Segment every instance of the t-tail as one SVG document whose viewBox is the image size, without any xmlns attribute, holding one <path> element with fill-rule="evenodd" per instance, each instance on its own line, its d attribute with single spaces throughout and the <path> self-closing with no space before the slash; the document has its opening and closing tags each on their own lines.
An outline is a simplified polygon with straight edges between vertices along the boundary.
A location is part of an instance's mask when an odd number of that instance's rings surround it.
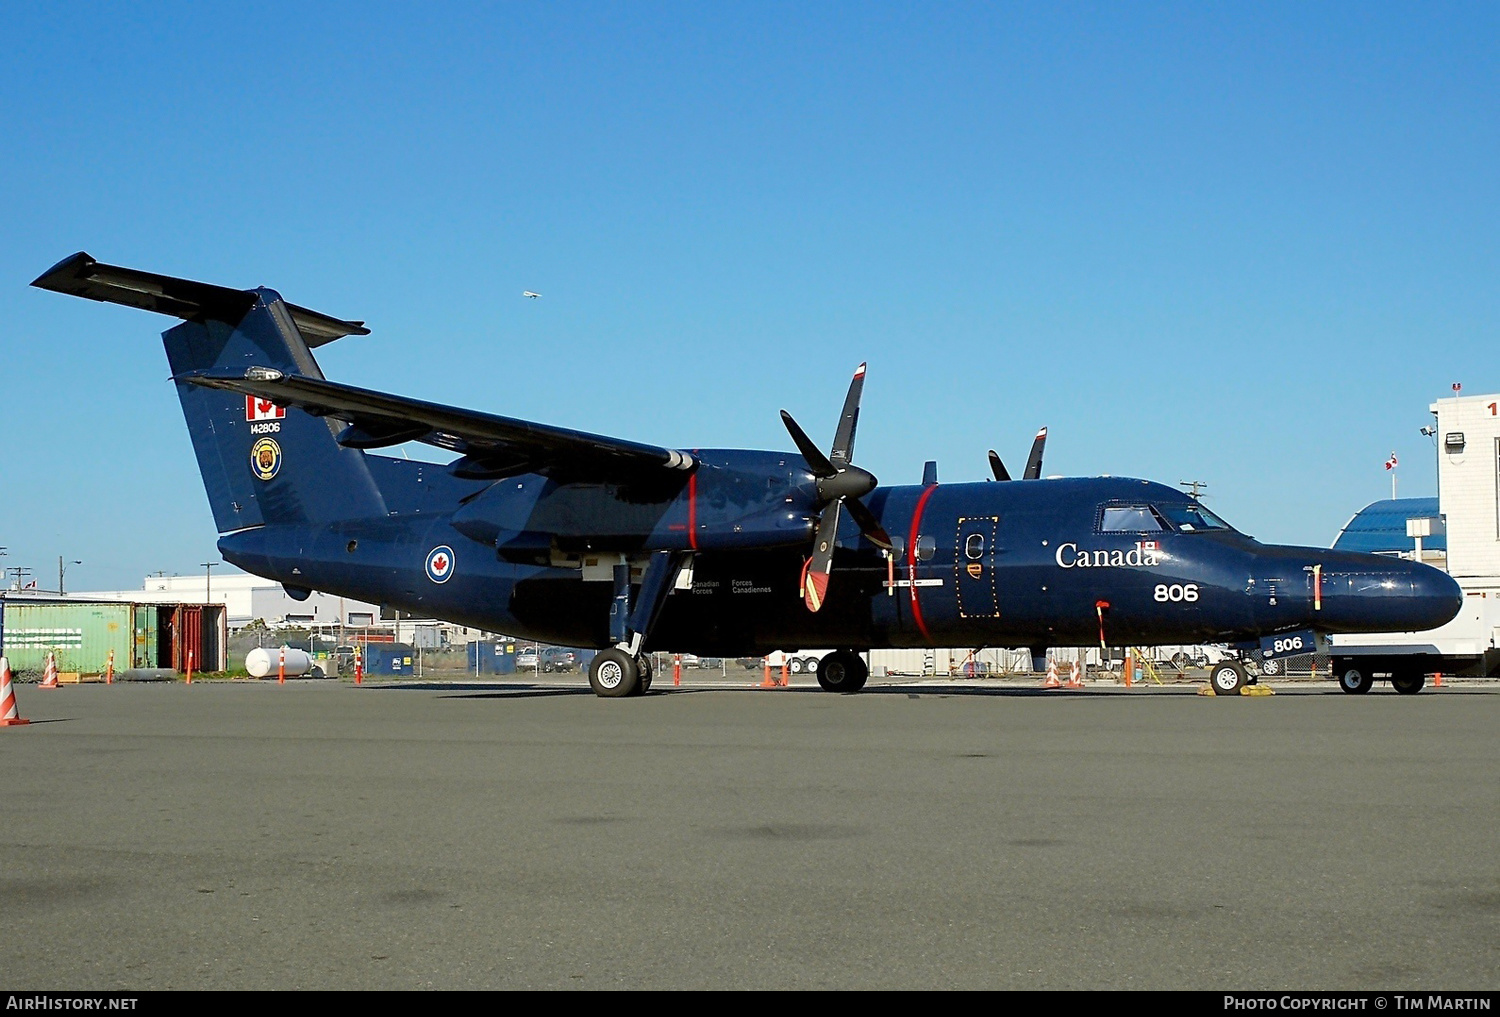
<svg viewBox="0 0 1500 1017">
<path fill-rule="evenodd" d="M 339 446 L 334 437 L 343 428 L 339 422 L 222 389 L 195 385 L 184 379 L 201 372 L 251 372 L 264 369 L 323 379 L 311 349 L 350 334 L 369 335 L 361 322 L 344 321 L 288 303 L 271 289 L 237 290 L 98 263 L 81 252 L 59 263 L 32 283 L 40 288 L 172 315 L 185 320 L 162 334 L 166 351 L 218 531 L 224 533 L 269 524 L 317 523 L 386 515 L 385 502 L 360 450 Z"/>
</svg>

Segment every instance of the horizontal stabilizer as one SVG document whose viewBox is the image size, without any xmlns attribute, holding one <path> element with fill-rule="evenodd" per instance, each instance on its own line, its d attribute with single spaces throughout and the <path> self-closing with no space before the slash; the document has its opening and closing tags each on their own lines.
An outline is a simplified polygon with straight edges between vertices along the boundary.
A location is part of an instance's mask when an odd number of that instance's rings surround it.
<svg viewBox="0 0 1500 1017">
<path fill-rule="evenodd" d="M 125 305 L 189 320 L 218 320 L 237 323 L 256 302 L 256 290 L 239 290 L 100 263 L 85 253 L 80 252 L 60 262 L 34 281 L 32 285 L 56 292 Z M 362 322 L 342 320 L 288 303 L 287 308 L 309 347 L 317 347 L 348 335 L 369 335 Z"/>
</svg>

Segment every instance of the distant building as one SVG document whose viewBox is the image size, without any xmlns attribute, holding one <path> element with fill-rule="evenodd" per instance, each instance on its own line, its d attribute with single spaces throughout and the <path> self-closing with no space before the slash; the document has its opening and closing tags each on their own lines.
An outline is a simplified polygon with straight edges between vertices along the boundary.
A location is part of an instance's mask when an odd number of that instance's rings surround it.
<svg viewBox="0 0 1500 1017">
<path fill-rule="evenodd" d="M 1409 521 L 1418 519 L 1429 520 L 1439 518 L 1439 499 L 1434 496 L 1375 501 L 1358 511 L 1340 531 L 1333 544 L 1335 549 L 1359 552 L 1394 555 L 1411 558 L 1415 552 L 1416 540 L 1410 533 Z M 1438 525 L 1433 534 L 1422 538 L 1422 560 L 1439 568 L 1446 566 L 1448 542 L 1443 526 Z"/>
</svg>

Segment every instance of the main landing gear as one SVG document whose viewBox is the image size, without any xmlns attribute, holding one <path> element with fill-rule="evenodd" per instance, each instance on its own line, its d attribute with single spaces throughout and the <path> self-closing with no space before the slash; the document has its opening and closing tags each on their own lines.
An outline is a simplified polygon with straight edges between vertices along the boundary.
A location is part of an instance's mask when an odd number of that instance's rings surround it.
<svg viewBox="0 0 1500 1017">
<path fill-rule="evenodd" d="M 653 672 L 649 656 L 642 655 L 638 657 L 618 648 L 613 647 L 599 652 L 589 666 L 589 680 L 591 687 L 597 696 L 607 698 L 621 698 L 636 695 L 643 695 L 650 688 Z"/>
<path fill-rule="evenodd" d="M 816 676 L 820 685 L 824 690 L 832 692 L 857 692 L 865 686 L 868 676 L 868 667 L 858 653 L 851 650 L 838 650 L 821 658 L 817 665 Z"/>
<path fill-rule="evenodd" d="M 588 673 L 590 685 L 596 695 L 605 698 L 620 698 L 643 694 L 650 689 L 653 675 L 650 658 L 642 652 L 643 646 L 659 615 L 666 598 L 673 588 L 679 572 L 688 561 L 687 556 L 669 551 L 654 552 L 647 564 L 638 587 L 633 590 L 630 581 L 630 565 L 623 559 L 614 569 L 614 595 L 610 615 L 610 637 L 616 644 L 598 653 L 590 664 Z"/>
</svg>

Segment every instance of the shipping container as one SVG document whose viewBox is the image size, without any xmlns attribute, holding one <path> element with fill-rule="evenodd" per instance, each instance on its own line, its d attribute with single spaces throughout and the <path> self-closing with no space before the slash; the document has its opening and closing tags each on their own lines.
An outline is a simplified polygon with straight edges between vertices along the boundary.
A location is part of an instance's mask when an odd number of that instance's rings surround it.
<svg viewBox="0 0 1500 1017">
<path fill-rule="evenodd" d="M 467 668 L 469 673 L 474 675 L 497 674 L 511 674 L 515 672 L 515 642 L 503 641 L 478 641 L 469 643 L 467 650 Z"/>
<path fill-rule="evenodd" d="M 4 603 L 3 651 L 13 670 L 19 674 L 43 672 L 48 653 L 55 653 L 58 671 L 64 672 L 97 673 L 106 669 L 110 652 L 114 651 L 116 668 L 122 670 L 132 665 L 133 604 L 112 602 L 86 603 L 22 603 L 7 599 Z"/>
<path fill-rule="evenodd" d="M 373 675 L 416 676 L 416 651 L 411 645 L 396 643 L 376 643 L 361 644 L 361 650 L 364 674 Z"/>
<path fill-rule="evenodd" d="M 17 673 L 42 672 L 48 652 L 55 653 L 59 671 L 97 674 L 106 671 L 113 650 L 115 670 L 170 668 L 185 671 L 188 653 L 192 653 L 194 671 L 226 670 L 225 651 L 228 643 L 223 605 L 137 604 L 110 601 L 86 602 L 71 601 L 25 602 L 0 597 L 0 647 Z"/>
</svg>

